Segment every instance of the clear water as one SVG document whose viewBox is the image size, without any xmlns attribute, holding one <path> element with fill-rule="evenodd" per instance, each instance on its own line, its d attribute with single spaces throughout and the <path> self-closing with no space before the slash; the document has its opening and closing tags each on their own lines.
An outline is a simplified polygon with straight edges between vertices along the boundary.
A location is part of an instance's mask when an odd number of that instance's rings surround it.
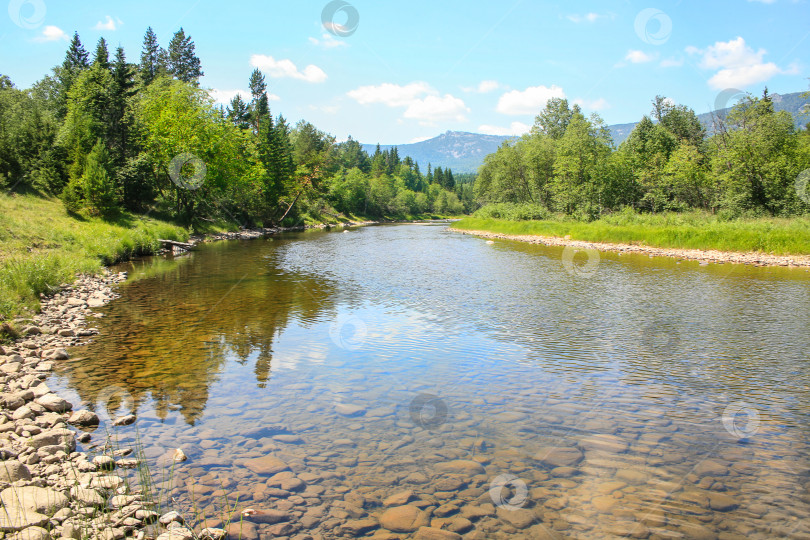
<svg viewBox="0 0 810 540">
<path fill-rule="evenodd" d="M 119 445 L 129 446 L 139 437 L 156 478 L 164 478 L 169 455 L 181 447 L 188 457 L 162 485 L 174 503 L 201 517 L 217 517 L 226 498 L 237 505 L 288 510 L 296 531 L 328 538 L 380 533 L 343 527 L 354 519 L 379 519 L 385 498 L 408 489 L 436 526 L 457 530 L 466 538 L 810 538 L 808 458 L 808 393 L 810 381 L 810 274 L 802 270 L 716 265 L 604 253 L 589 261 L 561 249 L 502 241 L 493 243 L 448 231 L 445 225 L 394 225 L 333 232 L 312 232 L 208 245 L 174 261 L 155 259 L 126 266 L 133 278 L 121 288 L 122 298 L 98 310 L 105 316 L 91 322 L 102 331 L 93 344 L 77 349 L 48 384 L 106 417 L 135 408 L 137 424 L 113 430 Z M 292 471 L 270 480 L 247 467 L 247 460 L 269 455 L 282 459 Z M 563 447 L 571 462 L 554 460 L 547 447 Z M 272 491 L 286 478 L 292 495 Z"/>
</svg>

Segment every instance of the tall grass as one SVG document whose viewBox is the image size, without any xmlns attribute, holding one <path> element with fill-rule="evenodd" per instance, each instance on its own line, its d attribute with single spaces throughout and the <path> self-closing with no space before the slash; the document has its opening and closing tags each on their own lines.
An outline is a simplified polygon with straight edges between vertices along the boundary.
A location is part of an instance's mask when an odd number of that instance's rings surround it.
<svg viewBox="0 0 810 540">
<path fill-rule="evenodd" d="M 156 219 L 123 213 L 115 221 L 105 221 L 97 217 L 68 215 L 60 201 L 34 195 L 0 194 L 0 320 L 5 320 L 37 307 L 40 293 L 49 293 L 62 283 L 72 281 L 77 272 L 91 273 L 98 271 L 102 266 L 125 260 L 133 256 L 152 253 L 159 249 L 159 238 L 183 241 L 189 237 L 185 229 Z"/>
<path fill-rule="evenodd" d="M 560 218 L 526 221 L 515 221 L 485 217 L 468 217 L 454 224 L 455 228 L 467 230 L 480 230 L 513 235 L 534 235 L 560 237 L 570 236 L 574 240 L 611 243 L 640 244 L 655 247 L 712 250 L 735 252 L 756 252 L 780 255 L 810 255 L 810 217 L 782 218 L 757 218 L 726 221 L 707 213 L 698 212 L 657 214 L 639 214 L 631 212 L 624 212 L 604 217 L 594 222 L 582 222 Z"/>
</svg>

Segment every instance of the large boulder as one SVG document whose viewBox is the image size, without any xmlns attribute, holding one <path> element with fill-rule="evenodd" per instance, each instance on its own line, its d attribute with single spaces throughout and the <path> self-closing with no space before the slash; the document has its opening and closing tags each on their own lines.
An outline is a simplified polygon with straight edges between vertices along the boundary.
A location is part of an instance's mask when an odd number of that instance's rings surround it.
<svg viewBox="0 0 810 540">
<path fill-rule="evenodd" d="M 407 505 L 405 506 L 394 507 L 385 511 L 380 518 L 380 524 L 385 528 L 391 531 L 404 533 L 413 532 L 428 525 L 428 518 L 427 514 L 416 506 Z"/>
</svg>

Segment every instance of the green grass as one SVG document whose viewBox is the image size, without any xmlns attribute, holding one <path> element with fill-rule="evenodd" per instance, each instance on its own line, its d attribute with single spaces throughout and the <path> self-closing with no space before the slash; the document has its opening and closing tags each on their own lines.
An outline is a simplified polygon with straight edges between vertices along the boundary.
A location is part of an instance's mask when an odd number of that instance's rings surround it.
<svg viewBox="0 0 810 540">
<path fill-rule="evenodd" d="M 610 243 L 640 244 L 655 247 L 712 250 L 735 252 L 756 252 L 780 255 L 801 255 L 810 254 L 810 217 L 784 218 L 764 218 L 724 221 L 708 213 L 692 212 L 688 213 L 646 214 L 622 213 L 607 216 L 593 222 L 583 222 L 567 220 L 563 218 L 532 221 L 511 221 L 499 219 L 468 217 L 454 224 L 455 229 L 478 230 L 514 235 L 533 235 L 563 237 L 568 236 L 575 240 Z"/>
<path fill-rule="evenodd" d="M 181 227 L 153 218 L 124 213 L 111 222 L 88 216 L 69 216 L 58 199 L 45 198 L 32 194 L 0 194 L 0 322 L 38 309 L 39 293 L 48 293 L 63 283 L 72 282 L 76 274 L 97 272 L 102 266 L 122 261 L 134 256 L 152 253 L 159 248 L 158 238 L 185 241 L 189 233 Z"/>
</svg>

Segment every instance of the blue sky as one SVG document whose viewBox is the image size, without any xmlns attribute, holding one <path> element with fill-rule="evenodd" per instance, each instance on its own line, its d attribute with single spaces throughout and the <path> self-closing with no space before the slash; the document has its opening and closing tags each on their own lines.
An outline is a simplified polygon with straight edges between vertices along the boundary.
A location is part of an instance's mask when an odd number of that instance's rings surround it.
<svg viewBox="0 0 810 540">
<path fill-rule="evenodd" d="M 194 40 L 206 75 L 200 82 L 222 101 L 247 88 L 248 75 L 257 66 L 267 75 L 272 110 L 294 122 L 303 118 L 342 140 L 350 135 L 365 143 L 401 144 L 429 138 L 447 130 L 508 134 L 525 132 L 549 97 L 563 96 L 614 124 L 635 121 L 650 111 L 652 98 L 659 93 L 703 113 L 714 108 L 718 100 L 739 90 L 760 94 L 766 83 L 771 92 L 807 91 L 810 68 L 810 0 L 614 1 L 547 2 L 524 0 L 498 2 L 353 0 L 284 2 L 263 0 L 223 3 L 204 0 L 119 2 L 99 1 L 11 0 L 0 25 L 0 73 L 8 74 L 19 88 L 28 87 L 63 60 L 68 38 L 76 30 L 90 52 L 101 35 L 114 47 L 122 44 L 130 61 L 138 61 L 145 29 L 151 24 L 164 47 L 181 25 Z"/>
</svg>

